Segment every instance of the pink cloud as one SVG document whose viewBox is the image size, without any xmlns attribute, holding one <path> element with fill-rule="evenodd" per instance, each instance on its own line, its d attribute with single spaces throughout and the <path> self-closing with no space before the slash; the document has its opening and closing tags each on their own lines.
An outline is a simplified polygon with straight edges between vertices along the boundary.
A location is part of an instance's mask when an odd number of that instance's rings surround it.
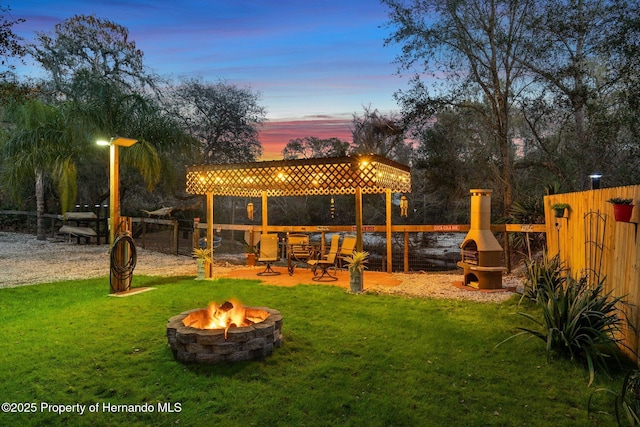
<svg viewBox="0 0 640 427">
<path fill-rule="evenodd" d="M 285 120 L 272 120 L 264 124 L 259 134 L 259 138 L 262 144 L 263 150 L 263 154 L 261 160 L 271 160 L 282 159 L 282 151 L 288 142 L 293 139 L 308 137 L 329 138 L 338 138 L 345 141 L 352 142 L 351 118 L 342 118 L 330 116 L 315 116 L 310 118 L 306 118 Z"/>
</svg>

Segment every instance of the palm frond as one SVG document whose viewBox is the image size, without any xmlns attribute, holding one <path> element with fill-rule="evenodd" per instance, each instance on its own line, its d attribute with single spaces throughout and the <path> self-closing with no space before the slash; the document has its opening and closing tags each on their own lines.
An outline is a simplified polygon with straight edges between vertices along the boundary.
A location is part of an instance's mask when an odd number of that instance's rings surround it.
<svg viewBox="0 0 640 427">
<path fill-rule="evenodd" d="M 60 199 L 62 213 L 70 211 L 75 202 L 77 195 L 77 170 L 76 165 L 72 158 L 68 157 L 56 161 L 52 175 L 53 180 L 57 187 L 58 195 Z"/>
<path fill-rule="evenodd" d="M 143 178 L 148 189 L 152 190 L 159 181 L 160 177 L 161 165 L 159 156 L 153 145 L 144 140 L 140 140 L 138 143 L 124 150 L 123 160 L 126 164 L 139 170 L 139 171 Z"/>
</svg>

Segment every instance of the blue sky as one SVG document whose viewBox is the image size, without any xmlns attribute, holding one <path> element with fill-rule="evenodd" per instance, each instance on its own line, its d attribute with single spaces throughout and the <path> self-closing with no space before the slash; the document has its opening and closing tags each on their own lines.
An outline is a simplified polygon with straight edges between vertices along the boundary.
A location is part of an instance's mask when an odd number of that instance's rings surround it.
<svg viewBox="0 0 640 427">
<path fill-rule="evenodd" d="M 15 27 L 15 33 L 30 41 L 36 31 L 51 31 L 55 24 L 76 14 L 91 14 L 111 20 L 128 28 L 130 37 L 144 53 L 145 64 L 163 76 L 198 76 L 212 82 L 222 79 L 260 92 L 269 121 L 261 137 L 265 151 L 264 159 L 280 158 L 280 152 L 289 139 L 308 136 L 328 137 L 335 136 L 350 141 L 350 123 L 353 113 L 361 114 L 364 106 L 371 106 L 385 113 L 398 110 L 392 94 L 406 86 L 406 78 L 400 78 L 393 62 L 399 48 L 382 46 L 389 30 L 383 27 L 387 18 L 387 8 L 376 0 L 297 0 L 181 0 L 177 1 L 141 0 L 114 1 L 100 0 L 8 0 L 13 18 L 25 18 L 26 22 Z M 32 74 L 33 68 L 20 68 L 20 72 Z"/>
</svg>

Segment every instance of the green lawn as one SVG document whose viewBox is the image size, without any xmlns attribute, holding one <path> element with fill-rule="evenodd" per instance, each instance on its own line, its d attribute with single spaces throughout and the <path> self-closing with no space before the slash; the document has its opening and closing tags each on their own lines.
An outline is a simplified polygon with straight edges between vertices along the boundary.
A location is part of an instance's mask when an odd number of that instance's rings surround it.
<svg viewBox="0 0 640 427">
<path fill-rule="evenodd" d="M 542 342 L 531 340 L 512 340 L 495 349 L 495 345 L 511 335 L 523 319 L 512 314 L 519 309 L 516 298 L 502 304 L 347 294 L 343 289 L 329 286 L 276 287 L 236 280 L 198 281 L 187 278 L 134 277 L 134 286 L 155 286 L 152 291 L 124 298 L 108 297 L 108 279 L 65 282 L 0 290 L 0 367 L 0 401 L 14 403 L 9 410 L 33 409 L 33 413 L 0 412 L 0 425 L 114 425 L 329 426 L 340 425 L 363 426 L 509 426 L 616 425 L 610 416 L 599 414 L 589 421 L 586 403 L 594 389 L 602 387 L 618 390 L 623 378 L 619 372 L 613 380 L 598 372 L 594 386 L 587 388 L 588 374 L 584 369 L 562 360 L 547 362 Z M 284 318 L 283 345 L 263 361 L 216 366 L 186 366 L 174 361 L 165 336 L 166 320 L 182 311 L 225 300 L 233 296 L 247 305 L 266 306 L 279 310 Z M 85 405 L 83 416 L 76 412 L 57 414 L 55 405 Z M 599 411 L 612 411 L 610 396 L 601 392 L 595 403 Z M 140 405 L 129 408 L 116 405 Z"/>
</svg>

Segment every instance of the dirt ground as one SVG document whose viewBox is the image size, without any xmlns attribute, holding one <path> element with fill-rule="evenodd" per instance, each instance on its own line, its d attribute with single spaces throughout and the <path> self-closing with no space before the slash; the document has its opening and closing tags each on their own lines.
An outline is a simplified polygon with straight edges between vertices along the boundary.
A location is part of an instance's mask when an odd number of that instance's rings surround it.
<svg viewBox="0 0 640 427">
<path fill-rule="evenodd" d="M 78 245 L 74 238 L 70 241 L 37 240 L 34 235 L 0 232 L 0 288 L 21 286 L 65 280 L 105 277 L 109 275 L 109 254 L 107 245 Z M 461 286 L 462 276 L 460 271 L 445 273 L 395 273 L 391 274 L 366 271 L 364 287 L 367 292 L 390 294 L 408 297 L 460 299 L 489 302 L 498 302 L 503 301 L 513 295 L 513 291 L 520 286 L 520 277 L 513 275 L 503 276 L 503 290 L 487 292 Z M 335 282 L 316 282 L 311 280 L 312 274 L 306 269 L 297 269 L 291 278 L 284 267 L 277 267 L 283 274 L 271 277 L 257 276 L 261 267 L 248 267 L 219 262 L 214 265 L 214 278 L 224 277 L 257 279 L 271 285 L 290 286 L 300 283 L 339 286 L 348 289 L 348 274 L 342 271 L 338 273 L 339 280 Z M 174 256 L 137 248 L 137 263 L 133 275 L 166 276 L 196 276 L 196 266 L 194 260 L 185 256 Z"/>
</svg>

